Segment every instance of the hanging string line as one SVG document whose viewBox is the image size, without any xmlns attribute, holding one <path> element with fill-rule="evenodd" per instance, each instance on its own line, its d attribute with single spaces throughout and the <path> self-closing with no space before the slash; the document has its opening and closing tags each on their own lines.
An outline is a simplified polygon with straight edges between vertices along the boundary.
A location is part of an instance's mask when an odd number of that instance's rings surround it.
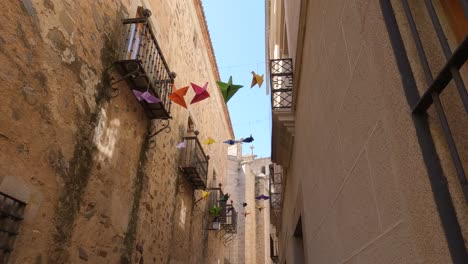
<svg viewBox="0 0 468 264">
<path fill-rule="evenodd" d="M 260 61 L 260 62 L 244 64 L 232 65 L 218 66 L 218 69 L 228 69 L 242 67 L 250 66 L 254 66 L 258 67 L 258 65 L 263 64 L 265 64 L 265 61 Z"/>
</svg>

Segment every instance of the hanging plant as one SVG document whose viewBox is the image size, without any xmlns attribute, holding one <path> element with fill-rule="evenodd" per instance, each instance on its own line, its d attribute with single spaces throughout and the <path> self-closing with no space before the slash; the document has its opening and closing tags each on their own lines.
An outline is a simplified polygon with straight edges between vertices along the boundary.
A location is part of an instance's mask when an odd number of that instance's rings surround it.
<svg viewBox="0 0 468 264">
<path fill-rule="evenodd" d="M 221 208 L 215 205 L 210 208 L 209 209 L 209 214 L 214 217 L 219 217 L 219 216 L 221 212 Z"/>
</svg>

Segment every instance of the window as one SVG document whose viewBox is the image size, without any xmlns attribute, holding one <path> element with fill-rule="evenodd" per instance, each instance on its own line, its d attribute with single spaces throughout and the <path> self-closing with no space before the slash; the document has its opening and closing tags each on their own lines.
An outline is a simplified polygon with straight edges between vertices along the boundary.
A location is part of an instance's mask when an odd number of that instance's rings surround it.
<svg viewBox="0 0 468 264">
<path fill-rule="evenodd" d="M 213 169 L 213 173 L 211 186 L 213 186 L 213 188 L 217 188 L 218 187 L 217 184 L 217 175 L 216 170 Z"/>
<path fill-rule="evenodd" d="M 0 191 L 0 263 L 8 263 L 9 256 L 13 250 L 13 246 L 16 238 L 18 234 L 21 222 L 24 216 L 25 203 L 14 198 Z"/>
<path fill-rule="evenodd" d="M 187 134 L 193 134 L 195 130 L 195 126 L 193 121 L 191 117 L 188 117 L 187 128 Z"/>
<path fill-rule="evenodd" d="M 295 262 L 293 262 L 299 264 L 301 263 L 305 263 L 304 256 L 303 236 L 302 231 L 302 223 L 301 218 L 300 216 L 294 232 L 294 251 L 295 249 L 294 256 Z"/>
</svg>

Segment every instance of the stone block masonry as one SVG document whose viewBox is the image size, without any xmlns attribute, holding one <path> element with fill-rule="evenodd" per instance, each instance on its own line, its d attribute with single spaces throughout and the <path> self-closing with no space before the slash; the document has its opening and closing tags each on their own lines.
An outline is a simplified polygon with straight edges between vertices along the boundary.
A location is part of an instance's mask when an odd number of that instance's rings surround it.
<svg viewBox="0 0 468 264">
<path fill-rule="evenodd" d="M 234 137 L 225 105 L 215 85 L 218 75 L 206 26 L 200 2 L 160 0 L 126 1 L 122 0 L 94 1 L 23 0 L 1 2 L 0 7 L 6 15 L 0 17 L 0 78 L 2 82 L 0 112 L 0 190 L 24 199 L 27 204 L 24 218 L 10 258 L 11 263 L 214 263 L 223 260 L 223 247 L 220 237 L 206 231 L 206 205 L 202 204 L 194 210 L 193 203 L 199 195 L 179 172 L 178 164 L 180 151 L 173 147 L 187 134 L 189 116 L 200 133 L 201 140 L 209 136 L 219 140 Z M 136 16 L 138 5 L 152 10 L 151 22 L 163 53 L 172 71 L 178 74 L 174 85 L 181 87 L 189 84 L 209 82 L 210 99 L 191 106 L 186 110 L 176 105 L 172 106 L 171 132 L 157 135 L 155 149 L 146 148 L 147 134 L 157 129 L 158 121 L 149 121 L 126 83 L 122 82 L 115 86 L 120 92 L 114 99 L 106 96 L 111 81 L 121 77 L 110 68 L 121 44 L 121 19 Z M 218 182 L 223 182 L 226 174 L 226 145 L 216 144 L 203 149 L 211 157 L 208 180 L 216 170 Z M 191 90 L 186 98 L 194 97 Z"/>
</svg>

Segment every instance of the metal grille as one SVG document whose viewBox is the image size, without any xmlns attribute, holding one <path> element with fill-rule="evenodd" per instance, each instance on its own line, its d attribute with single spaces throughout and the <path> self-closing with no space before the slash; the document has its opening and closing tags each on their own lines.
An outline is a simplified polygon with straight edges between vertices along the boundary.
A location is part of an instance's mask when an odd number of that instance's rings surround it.
<svg viewBox="0 0 468 264">
<path fill-rule="evenodd" d="M 237 231 L 237 212 L 232 204 L 228 204 L 227 202 L 221 202 L 222 208 L 221 212 L 221 216 L 223 217 L 225 222 L 222 225 L 222 226 L 226 233 L 235 234 Z"/>
<path fill-rule="evenodd" d="M 459 74 L 459 70 L 466 62 L 468 54 L 468 41 L 466 36 L 454 53 L 450 49 L 444 32 L 431 0 L 424 0 L 425 7 L 417 13 L 427 11 L 441 48 L 446 59 L 446 63 L 438 72 L 437 76 L 433 78 L 426 55 L 423 42 L 418 34 L 430 28 L 429 23 L 417 25 L 414 18 L 407 0 L 400 0 L 406 17 L 399 24 L 393 6 L 398 3 L 388 0 L 380 0 L 380 6 L 394 53 L 406 98 L 412 112 L 412 118 L 422 155 L 425 164 L 435 203 L 444 232 L 447 244 L 453 263 L 468 263 L 468 254 L 466 250 L 466 240 L 463 235 L 454 205 L 452 195 L 449 189 L 448 182 L 437 152 L 435 141 L 440 141 L 433 138 L 430 127 L 430 120 L 427 111 L 430 107 L 434 108 L 444 135 L 456 173 L 467 202 L 468 200 L 467 181 L 453 137 L 439 95 L 445 91 L 449 82 L 454 81 L 460 99 L 463 104 L 464 110 L 461 114 L 466 116 L 468 103 L 466 88 Z M 417 87 L 416 80 L 406 50 L 407 46 L 404 42 L 399 26 L 410 27 L 412 39 L 409 44 L 416 47 L 419 64 L 423 70 L 427 88 L 421 97 Z M 411 2 L 423 4 L 422 0 L 418 2 Z"/>
<path fill-rule="evenodd" d="M 4 193 L 0 192 L 0 263 L 7 263 L 10 255 L 13 250 L 13 246 L 17 235 L 18 235 L 20 224 L 23 219 L 25 206 L 26 204 Z"/>
<path fill-rule="evenodd" d="M 269 168 L 270 168 L 269 194 L 270 198 L 270 209 L 271 219 L 272 223 L 276 225 L 279 229 L 281 222 L 282 201 L 283 193 L 283 174 L 281 166 L 275 164 L 271 164 Z"/>
<path fill-rule="evenodd" d="M 208 172 L 208 163 L 209 157 L 205 154 L 197 136 L 191 136 L 189 137 L 184 137 L 187 143 L 182 155 L 180 167 L 184 174 L 191 183 L 194 189 L 206 189 L 206 185 Z"/>
<path fill-rule="evenodd" d="M 447 87 L 449 83 L 453 80 L 457 89 L 460 99 L 464 105 L 465 113 L 468 112 L 468 94 L 463 80 L 460 75 L 459 70 L 466 62 L 468 55 L 468 38 L 467 36 L 453 54 L 450 48 L 446 37 L 441 25 L 438 17 L 431 0 L 425 0 L 425 6 L 429 15 L 445 57 L 447 62 L 434 80 L 417 27 L 407 0 L 402 0 L 406 16 L 418 54 L 419 61 L 424 71 L 426 83 L 428 87 L 417 103 L 411 107 L 414 115 L 424 115 L 432 105 L 436 110 L 453 163 L 466 200 L 468 203 L 468 184 L 463 166 L 453 137 L 447 120 L 445 111 L 440 99 L 440 95 Z"/>
<path fill-rule="evenodd" d="M 119 54 L 119 59 L 115 62 L 122 75 L 126 76 L 128 81 L 133 89 L 141 91 L 148 91 L 161 100 L 161 103 L 149 103 L 144 100 L 140 101 L 150 119 L 170 118 L 170 114 L 171 102 L 168 97 L 172 90 L 172 84 L 174 83 L 175 73 L 171 72 L 161 50 L 147 18 L 123 19 L 124 30 L 122 46 L 121 50 Z"/>
<path fill-rule="evenodd" d="M 220 216 L 218 218 L 221 224 L 223 230 L 224 229 L 226 233 L 233 234 L 237 233 L 237 212 L 232 204 L 225 201 L 220 200 L 224 194 L 220 188 L 211 188 L 210 191 L 211 191 L 209 199 L 209 208 L 216 206 L 221 208 Z"/>
<path fill-rule="evenodd" d="M 272 99 L 272 109 L 285 109 L 289 110 L 292 108 L 293 94 L 293 68 L 292 59 L 275 59 L 270 61 L 270 78 L 272 94 L 271 101 Z"/>
</svg>

